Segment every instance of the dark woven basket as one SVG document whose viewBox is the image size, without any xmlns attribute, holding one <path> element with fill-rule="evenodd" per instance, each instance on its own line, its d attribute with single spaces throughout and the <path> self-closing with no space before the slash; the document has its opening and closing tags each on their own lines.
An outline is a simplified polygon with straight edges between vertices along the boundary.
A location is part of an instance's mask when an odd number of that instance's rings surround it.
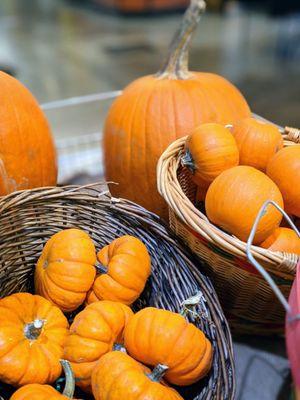
<svg viewBox="0 0 300 400">
<path fill-rule="evenodd" d="M 159 218 L 144 209 L 128 201 L 111 198 L 101 185 L 93 188 L 71 186 L 62 188 L 50 188 L 30 190 L 15 193 L 0 199 L 0 281 L 2 297 L 20 291 L 32 291 L 32 277 L 34 268 L 43 246 L 50 236 L 62 229 L 73 227 L 81 228 L 90 234 L 98 249 L 119 236 L 126 234 L 132 234 L 144 241 L 151 255 L 152 263 L 152 275 L 140 300 L 135 305 L 136 309 L 150 305 L 175 311 L 179 311 L 182 307 L 181 303 L 198 292 L 202 294 L 199 302 L 195 309 L 198 316 L 192 321 L 204 331 L 213 344 L 214 350 L 213 366 L 209 376 L 196 384 L 179 390 L 185 399 L 216 399 L 225 400 L 234 398 L 235 386 L 235 379 L 231 336 L 217 297 L 209 279 L 202 274 L 168 228 L 160 223 Z M 9 394 L 8 389 L 0 386 L 0 392 L 3 397 L 3 389 Z"/>
</svg>

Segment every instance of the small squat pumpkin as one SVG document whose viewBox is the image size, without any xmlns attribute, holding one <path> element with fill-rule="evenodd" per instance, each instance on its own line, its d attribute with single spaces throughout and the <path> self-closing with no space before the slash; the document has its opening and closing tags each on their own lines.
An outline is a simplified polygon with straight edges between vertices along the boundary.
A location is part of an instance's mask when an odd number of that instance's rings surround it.
<svg viewBox="0 0 300 400">
<path fill-rule="evenodd" d="M 124 328 L 133 313 L 130 308 L 123 304 L 117 302 L 107 301 L 98 301 L 88 306 L 75 317 L 73 322 L 70 327 L 70 334 L 66 341 L 64 349 L 64 358 L 70 361 L 76 380 L 76 385 L 80 387 L 84 390 L 90 392 L 91 376 L 93 370 L 98 360 L 106 353 L 114 349 L 114 345 L 119 345 L 123 343 L 123 334 Z"/>
<path fill-rule="evenodd" d="M 118 301 L 128 305 L 132 304 L 140 295 L 144 288 L 151 271 L 151 262 L 149 254 L 145 245 L 140 240 L 133 236 L 125 235 L 115 240 L 98 252 L 98 259 L 100 263 L 96 268 L 103 273 L 96 277 L 92 288 L 87 297 L 87 303 L 89 304 L 95 301 L 106 300 Z"/>
<path fill-rule="evenodd" d="M 211 343 L 205 336 L 203 332 L 195 326 L 187 321 L 182 315 L 165 310 L 149 307 L 141 310 L 132 317 L 125 328 L 125 348 L 132 357 L 141 362 L 147 365 L 154 366 L 161 364 L 168 368 L 165 376 L 166 380 L 175 385 L 189 385 L 197 381 L 206 375 L 211 368 L 213 351 Z"/>
<path fill-rule="evenodd" d="M 165 367 L 159 365 L 152 372 L 146 367 L 136 361 L 128 355 L 120 352 L 110 352 L 103 356 L 98 363 L 92 375 L 92 389 L 95 400 L 145 400 L 184 400 L 176 390 L 165 385 L 160 382 L 165 371 Z"/>
<path fill-rule="evenodd" d="M 203 187 L 203 182 L 211 183 L 220 173 L 227 169 L 238 165 L 239 161 L 239 153 L 237 145 L 230 131 L 222 125 L 215 123 L 207 123 L 201 125 L 194 129 L 192 133 L 187 138 L 185 148 L 185 153 L 181 160 L 182 164 L 188 167 L 193 174 L 193 179 L 196 184 Z"/>
<path fill-rule="evenodd" d="M 232 133 L 236 141 L 240 155 L 240 165 L 246 165 L 251 166 L 265 172 L 269 161 L 274 155 L 277 152 L 283 147 L 283 138 L 276 126 L 271 124 L 260 121 L 254 118 L 245 118 L 234 124 L 232 128 Z"/>
<path fill-rule="evenodd" d="M 93 242 L 87 233 L 79 229 L 67 229 L 54 234 L 47 242 L 37 263 L 35 271 L 35 291 L 52 302 L 65 312 L 70 312 L 78 308 L 84 302 L 86 295 L 93 283 L 96 273 L 95 265 L 96 263 L 96 251 Z"/>
<path fill-rule="evenodd" d="M 262 247 L 268 249 L 272 251 L 277 251 L 281 252 L 292 253 L 300 255 L 300 239 L 296 232 L 292 229 L 284 227 L 279 227 L 263 242 L 259 245 Z"/>
<path fill-rule="evenodd" d="M 62 394 L 56 391 L 53 387 L 48 385 L 34 384 L 29 384 L 22 387 L 15 392 L 9 400 L 62 400 L 73 399 L 75 384 L 74 376 L 71 368 L 69 362 L 65 360 L 60 360 L 61 364 L 64 370 L 66 381 L 64 390 Z"/>
<path fill-rule="evenodd" d="M 60 360 L 63 354 L 63 348 L 68 332 L 68 322 L 61 310 L 46 299 L 37 295 L 33 295 L 28 293 L 17 293 L 0 300 L 0 379 L 1 381 L 14 386 L 20 386 L 32 383 L 38 383 L 42 384 L 54 382 L 58 378 L 61 373 L 61 369 Z"/>
<path fill-rule="evenodd" d="M 270 161 L 267 167 L 267 174 L 278 186 L 283 196 L 285 207 L 285 211 L 298 217 L 300 217 L 300 151 L 300 145 L 292 145 L 281 150 L 277 153 L 274 156 Z"/>
<path fill-rule="evenodd" d="M 267 176 L 262 172 L 252 167 L 246 166 L 238 166 L 225 171 L 214 180 L 208 189 L 205 200 L 205 205 L 207 216 L 211 222 L 239 238 L 240 240 L 247 241 L 256 217 L 263 204 L 268 200 L 274 200 L 279 206 L 283 207 L 283 201 L 281 193 L 275 183 Z M 254 238 L 254 243 L 258 244 L 265 240 L 280 224 L 282 217 L 281 213 L 273 207 L 269 207 L 265 214 L 261 219 Z"/>
</svg>

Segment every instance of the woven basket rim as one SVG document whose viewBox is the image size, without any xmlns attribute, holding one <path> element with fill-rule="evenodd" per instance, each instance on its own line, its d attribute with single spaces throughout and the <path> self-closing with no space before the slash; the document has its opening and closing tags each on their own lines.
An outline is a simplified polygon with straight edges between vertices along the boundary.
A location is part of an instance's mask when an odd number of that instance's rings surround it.
<svg viewBox="0 0 300 400">
<path fill-rule="evenodd" d="M 246 243 L 231 235 L 223 231 L 208 220 L 205 214 L 198 210 L 188 198 L 183 191 L 178 180 L 177 172 L 181 164 L 180 160 L 185 144 L 187 135 L 171 143 L 161 156 L 157 165 L 157 181 L 158 191 L 178 218 L 191 229 L 203 237 L 211 243 L 219 247 L 226 252 L 243 259 L 247 258 L 246 253 Z M 292 280 L 300 257 L 291 253 L 275 252 L 253 245 L 252 250 L 254 256 L 258 261 L 263 262 L 267 269 L 276 275 Z M 284 139 L 284 146 L 295 145 L 299 143 L 299 131 L 293 128 L 284 128 L 279 127 Z M 253 114 L 258 119 L 269 122 L 263 118 Z"/>
</svg>

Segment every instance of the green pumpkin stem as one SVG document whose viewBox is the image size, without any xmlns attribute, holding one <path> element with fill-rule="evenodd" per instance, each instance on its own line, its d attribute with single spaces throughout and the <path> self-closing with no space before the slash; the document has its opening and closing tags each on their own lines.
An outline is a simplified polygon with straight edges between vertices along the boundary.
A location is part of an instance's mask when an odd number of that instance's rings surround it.
<svg viewBox="0 0 300 400">
<path fill-rule="evenodd" d="M 189 150 L 187 149 L 181 158 L 181 164 L 189 169 L 193 174 L 195 171 L 195 165 L 191 154 Z"/>
<path fill-rule="evenodd" d="M 60 362 L 64 371 L 65 377 L 65 387 L 63 393 L 64 396 L 70 399 L 73 399 L 75 388 L 75 379 L 73 371 L 69 362 L 69 361 L 61 359 Z"/>
<path fill-rule="evenodd" d="M 35 319 L 34 321 L 25 325 L 24 330 L 24 334 L 27 339 L 32 340 L 37 340 L 40 335 L 42 331 L 44 325 L 44 321 L 40 319 Z"/>
<path fill-rule="evenodd" d="M 168 56 L 160 71 L 158 72 L 157 77 L 162 78 L 184 79 L 188 79 L 190 75 L 188 69 L 188 52 L 191 40 L 194 34 L 201 16 L 204 12 L 206 8 L 206 4 L 204 0 L 191 0 L 190 4 L 185 13 L 181 22 L 181 24 L 171 43 Z"/>
<path fill-rule="evenodd" d="M 150 374 L 147 374 L 148 377 L 151 381 L 156 382 L 160 382 L 162 378 L 168 369 L 169 369 L 168 366 L 162 364 L 158 364 L 153 370 Z"/>
<path fill-rule="evenodd" d="M 95 266 L 98 273 L 101 274 L 106 274 L 108 271 L 107 267 L 106 267 L 100 263 L 98 261 Z"/>
</svg>

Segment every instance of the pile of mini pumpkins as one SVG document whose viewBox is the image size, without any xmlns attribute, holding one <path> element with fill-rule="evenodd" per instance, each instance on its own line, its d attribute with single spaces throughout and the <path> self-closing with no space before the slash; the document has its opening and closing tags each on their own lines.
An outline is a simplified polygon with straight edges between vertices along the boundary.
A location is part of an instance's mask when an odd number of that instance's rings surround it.
<svg viewBox="0 0 300 400">
<path fill-rule="evenodd" d="M 198 188 L 197 198 L 199 202 L 204 201 L 206 214 L 210 221 L 229 233 L 244 241 L 247 240 L 258 212 L 266 201 L 271 200 L 275 202 L 294 218 L 300 218 L 300 145 L 284 146 L 282 135 L 276 126 L 250 117 L 243 119 L 232 125 L 225 126 L 220 124 L 212 123 L 202 124 L 191 133 L 187 138 L 185 150 L 181 160 L 183 165 L 190 169 L 192 177 Z M 300 239 L 294 231 L 286 227 L 279 227 L 283 215 L 274 207 L 269 207 L 259 222 L 254 239 L 254 243 L 270 250 L 300 254 Z"/>
<path fill-rule="evenodd" d="M 75 377 L 76 385 L 97 400 L 112 400 L 145 398 L 173 400 L 182 398 L 180 394 L 167 383 L 182 386 L 192 384 L 206 375 L 211 368 L 213 353 L 212 345 L 203 332 L 185 319 L 185 315 L 151 307 L 144 308 L 134 314 L 130 306 L 141 294 L 151 271 L 151 260 L 146 247 L 138 238 L 127 235 L 116 239 L 96 253 L 95 245 L 89 235 L 82 230 L 73 228 L 60 231 L 52 236 L 45 245 L 35 268 L 35 294 L 25 293 L 15 293 L 0 300 L 0 380 L 4 383 L 20 388 L 12 395 L 11 400 L 23 400 L 72 398 L 74 391 L 65 389 L 63 396 L 50 386 L 62 373 L 61 359 L 69 363 Z M 76 315 L 70 325 L 65 314 L 71 312 Z"/>
</svg>

